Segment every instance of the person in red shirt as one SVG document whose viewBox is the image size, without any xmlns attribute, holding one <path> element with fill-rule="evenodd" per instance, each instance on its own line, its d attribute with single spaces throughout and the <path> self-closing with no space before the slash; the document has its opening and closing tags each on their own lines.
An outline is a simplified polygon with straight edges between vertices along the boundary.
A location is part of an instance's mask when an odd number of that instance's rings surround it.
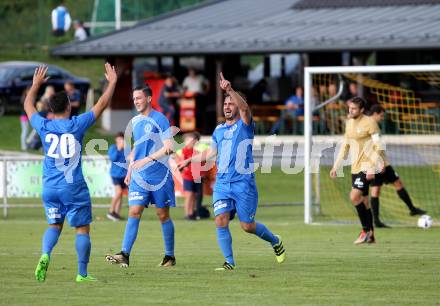
<svg viewBox="0 0 440 306">
<path fill-rule="evenodd" d="M 184 167 L 179 167 L 179 169 L 182 173 L 185 202 L 184 201 L 185 219 L 188 220 L 196 220 L 195 208 L 197 191 L 198 193 L 202 187 L 201 178 L 202 175 L 201 170 L 201 163 L 193 162 Z M 185 146 L 182 150 L 182 160 L 186 160 L 199 153 L 195 148 L 196 143 L 200 140 L 200 134 L 197 132 L 186 133 L 183 137 Z"/>
</svg>

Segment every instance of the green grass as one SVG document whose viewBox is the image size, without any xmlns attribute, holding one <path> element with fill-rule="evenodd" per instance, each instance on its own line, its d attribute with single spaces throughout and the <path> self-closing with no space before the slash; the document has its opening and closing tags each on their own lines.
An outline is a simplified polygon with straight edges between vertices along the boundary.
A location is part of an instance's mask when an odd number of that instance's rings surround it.
<svg viewBox="0 0 440 306">
<path fill-rule="evenodd" d="M 302 223 L 302 207 L 259 208 L 257 219 L 284 237 L 288 260 L 282 265 L 277 264 L 271 249 L 265 242 L 240 230 L 236 220 L 231 225 L 237 267 L 236 271 L 216 273 L 213 269 L 222 263 L 223 259 L 217 246 L 213 221 L 186 222 L 182 220 L 183 210 L 178 208 L 172 210 L 176 231 L 176 251 L 177 265 L 169 270 L 156 267 L 163 254 L 163 246 L 160 227 L 153 210 L 147 209 L 141 223 L 138 238 L 133 249 L 130 268 L 126 270 L 106 263 L 103 258 L 106 253 L 119 251 L 126 222 L 114 223 L 103 219 L 106 210 L 95 210 L 94 215 L 100 220 L 92 223 L 92 251 L 89 272 L 100 280 L 96 283 L 76 284 L 74 280 L 76 273 L 76 257 L 73 232 L 67 225 L 54 251 L 46 282 L 38 283 L 34 280 L 33 273 L 40 254 L 40 240 L 46 226 L 40 209 L 14 209 L 7 220 L 0 221 L 0 267 L 2 272 L 0 278 L 0 302 L 5 305 L 75 305 L 134 305 L 138 304 L 201 305 L 438 305 L 438 285 L 440 278 L 437 272 L 440 260 L 439 227 L 424 231 L 416 228 L 402 227 L 376 232 L 378 243 L 374 245 L 354 246 L 352 242 L 358 232 L 358 226 L 307 226 Z"/>
<path fill-rule="evenodd" d="M 20 151 L 20 136 L 21 132 L 19 115 L 17 114 L 16 116 L 10 115 L 12 116 L 4 116 L 0 117 L 0 139 L 2 139 L 0 146 L 0 150 L 7 150 Z"/>
<path fill-rule="evenodd" d="M 260 203 L 303 203 L 304 199 L 304 178 L 303 173 L 292 175 L 287 175 L 279 168 L 273 167 L 271 173 L 266 173 L 262 174 L 260 170 L 256 172 L 256 182 L 258 187 Z"/>
</svg>

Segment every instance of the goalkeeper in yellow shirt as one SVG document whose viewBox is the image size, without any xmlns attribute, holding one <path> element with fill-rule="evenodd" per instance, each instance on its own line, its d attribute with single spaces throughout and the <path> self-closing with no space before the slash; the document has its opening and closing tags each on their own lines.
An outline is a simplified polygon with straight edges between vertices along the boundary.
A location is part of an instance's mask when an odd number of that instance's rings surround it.
<svg viewBox="0 0 440 306">
<path fill-rule="evenodd" d="M 350 194 L 350 199 L 357 211 L 362 226 L 362 230 L 359 236 L 354 242 L 356 244 L 371 243 L 375 242 L 373 222 L 373 216 L 368 201 L 368 195 L 370 182 L 374 179 L 376 173 L 382 172 L 383 166 L 383 151 L 380 140 L 380 131 L 377 123 L 370 117 L 364 114 L 366 102 L 362 97 L 354 97 L 347 101 L 348 107 L 348 119 L 346 122 L 345 132 L 343 144 L 335 162 L 330 172 L 330 178 L 337 178 L 337 171 L 349 152 L 350 154 L 352 179 L 352 188 Z"/>
</svg>

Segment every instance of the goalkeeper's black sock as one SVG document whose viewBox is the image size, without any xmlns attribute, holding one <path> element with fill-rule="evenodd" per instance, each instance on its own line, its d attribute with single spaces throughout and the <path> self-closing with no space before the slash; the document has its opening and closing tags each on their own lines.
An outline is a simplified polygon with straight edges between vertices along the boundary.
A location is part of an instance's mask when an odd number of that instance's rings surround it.
<svg viewBox="0 0 440 306">
<path fill-rule="evenodd" d="M 355 206 L 355 207 L 358 213 L 359 218 L 363 229 L 364 231 L 368 231 L 369 230 L 368 225 L 368 219 L 367 210 L 363 202 L 360 203 Z"/>
<path fill-rule="evenodd" d="M 373 215 L 375 221 L 378 221 L 379 219 L 379 198 L 377 197 L 371 197 L 370 199 L 371 207 Z"/>
<path fill-rule="evenodd" d="M 410 197 L 405 188 L 401 188 L 403 189 L 397 190 L 397 193 L 399 197 L 408 207 L 412 212 L 415 208 L 412 202 Z"/>
<path fill-rule="evenodd" d="M 369 209 L 366 209 L 366 217 L 367 225 L 366 223 L 368 230 L 374 230 L 373 223 L 373 217 L 371 208 L 367 208 Z"/>
</svg>

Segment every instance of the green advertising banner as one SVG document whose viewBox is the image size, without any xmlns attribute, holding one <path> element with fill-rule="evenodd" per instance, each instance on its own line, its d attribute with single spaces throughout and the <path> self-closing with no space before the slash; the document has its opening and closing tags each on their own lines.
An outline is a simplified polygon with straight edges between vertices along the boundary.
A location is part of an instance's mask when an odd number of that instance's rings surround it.
<svg viewBox="0 0 440 306">
<path fill-rule="evenodd" d="M 7 161 L 6 173 L 7 189 L 7 197 L 17 197 L 21 198 L 32 197 L 40 197 L 42 190 L 42 160 L 22 161 L 17 161 Z M 88 185 L 91 197 L 113 197 L 113 185 L 109 173 L 110 161 L 103 159 L 86 159 L 82 161 L 83 175 Z M 4 180 L 3 176 L 4 171 L 0 171 L 0 183 Z M 4 193 L 0 190 L 0 197 Z"/>
</svg>

